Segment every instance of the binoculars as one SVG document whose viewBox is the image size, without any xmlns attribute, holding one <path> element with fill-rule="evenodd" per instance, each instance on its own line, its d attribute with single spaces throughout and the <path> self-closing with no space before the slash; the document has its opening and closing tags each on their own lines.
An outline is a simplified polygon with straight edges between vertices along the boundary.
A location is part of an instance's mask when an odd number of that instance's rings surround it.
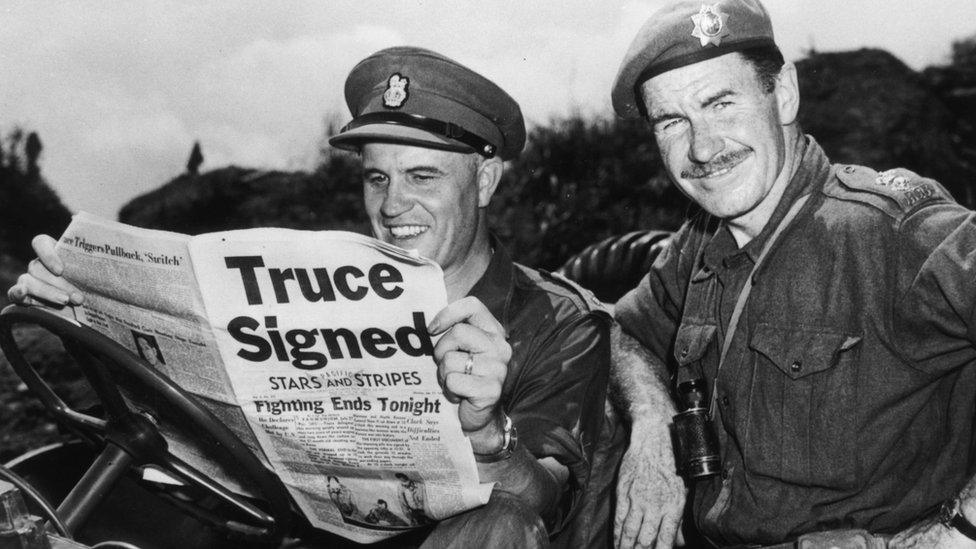
<svg viewBox="0 0 976 549">
<path fill-rule="evenodd" d="M 720 473 L 721 467 L 718 439 L 713 422 L 709 415 L 709 407 L 705 379 L 695 379 L 678 384 L 677 395 L 681 411 L 673 417 L 679 473 L 690 479 L 705 478 Z"/>
</svg>

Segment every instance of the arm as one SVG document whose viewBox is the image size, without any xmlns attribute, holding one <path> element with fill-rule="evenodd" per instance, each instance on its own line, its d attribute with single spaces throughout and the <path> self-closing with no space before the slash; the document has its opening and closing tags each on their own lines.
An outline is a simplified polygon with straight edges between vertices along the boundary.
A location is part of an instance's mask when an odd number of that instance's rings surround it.
<svg viewBox="0 0 976 549">
<path fill-rule="evenodd" d="M 615 326 L 612 333 L 611 399 L 631 425 L 630 446 L 623 457 L 617 488 L 617 502 L 614 523 L 614 537 L 619 547 L 671 547 L 678 537 L 686 490 L 682 479 L 677 475 L 670 433 L 672 418 L 676 411 L 668 389 L 668 376 L 664 365 L 650 354 L 642 345 Z"/>
<path fill-rule="evenodd" d="M 449 305 L 432 320 L 428 328 L 432 335 L 444 334 L 435 346 L 434 357 L 438 365 L 438 374 L 447 399 L 459 404 L 458 413 L 462 429 L 468 437 L 476 454 L 495 454 L 504 446 L 504 416 L 499 402 L 512 354 L 511 348 L 505 338 L 505 329 L 477 298 L 466 297 Z M 496 482 L 496 489 L 515 495 L 544 518 L 555 506 L 568 474 L 565 467 L 550 459 L 536 460 L 523 445 L 519 445 L 509 458 L 491 463 L 478 463 L 479 476 L 483 482 Z M 470 356 L 470 371 L 465 373 Z"/>
<path fill-rule="evenodd" d="M 893 549 L 922 548 L 936 547 L 950 549 L 969 549 L 976 548 L 976 540 L 970 539 L 954 528 L 941 524 L 938 514 L 914 524 L 905 530 L 895 535 L 887 546 Z M 972 477 L 965 485 L 958 496 L 959 505 L 957 511 L 961 514 L 971 523 L 976 524 L 976 477 Z"/>
<path fill-rule="evenodd" d="M 650 270 L 637 287 L 616 303 L 614 313 L 619 325 L 613 334 L 613 357 L 611 375 L 611 397 L 618 410 L 631 427 L 631 443 L 622 460 L 617 489 L 617 502 L 614 520 L 614 537 L 618 547 L 669 547 L 682 541 L 679 528 L 686 496 L 685 484 L 677 474 L 671 438 L 671 426 L 675 408 L 670 394 L 669 375 L 665 359 L 672 345 L 683 310 L 682 299 L 691 273 L 693 254 L 683 256 L 679 251 L 684 247 L 697 250 L 698 244 L 687 244 L 689 225 L 685 226 L 659 255 Z"/>
</svg>

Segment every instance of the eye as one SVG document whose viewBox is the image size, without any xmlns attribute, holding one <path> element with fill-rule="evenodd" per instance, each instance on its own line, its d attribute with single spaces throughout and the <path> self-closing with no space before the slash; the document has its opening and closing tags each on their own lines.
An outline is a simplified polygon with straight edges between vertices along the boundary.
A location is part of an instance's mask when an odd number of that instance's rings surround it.
<svg viewBox="0 0 976 549">
<path fill-rule="evenodd" d="M 713 107 L 716 110 L 723 110 L 727 107 L 732 105 L 733 103 L 730 101 L 719 101 L 714 104 Z"/>
<path fill-rule="evenodd" d="M 371 187 L 380 187 L 386 185 L 388 179 L 385 175 L 381 174 L 374 173 L 372 174 L 368 174 L 364 176 L 364 183 Z"/>
<path fill-rule="evenodd" d="M 658 133 L 663 133 L 672 131 L 678 128 L 680 124 L 684 122 L 683 118 L 674 117 L 676 118 L 673 118 L 662 120 L 655 124 L 654 131 Z"/>
<path fill-rule="evenodd" d="M 421 173 L 413 173 L 411 176 L 413 182 L 420 184 L 430 183 L 436 179 L 436 175 L 429 173 L 419 172 Z"/>
</svg>

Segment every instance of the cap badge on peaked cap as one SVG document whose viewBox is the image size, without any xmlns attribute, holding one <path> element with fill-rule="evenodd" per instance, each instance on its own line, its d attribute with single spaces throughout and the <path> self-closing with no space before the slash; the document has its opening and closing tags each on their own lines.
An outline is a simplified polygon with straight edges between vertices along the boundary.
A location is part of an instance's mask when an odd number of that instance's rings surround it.
<svg viewBox="0 0 976 549">
<path fill-rule="evenodd" d="M 491 80 L 463 65 L 434 51 L 410 46 L 399 46 L 380 50 L 357 63 L 346 78 L 344 95 L 353 119 L 328 140 L 336 148 L 361 152 L 364 145 L 371 143 L 388 143 L 466 153 L 475 152 L 487 157 L 497 156 L 504 161 L 516 158 L 525 145 L 525 124 L 518 103 Z"/>
<path fill-rule="evenodd" d="M 722 38 L 730 34 L 727 25 L 728 15 L 720 11 L 717 4 L 710 5 L 702 4 L 700 11 L 691 17 L 694 23 L 695 27 L 691 34 L 700 40 L 701 46 L 704 47 L 710 43 L 716 46 L 720 46 Z"/>
<path fill-rule="evenodd" d="M 409 78 L 405 77 L 398 73 L 394 73 L 389 78 L 387 82 L 387 87 L 383 95 L 383 103 L 385 107 L 394 109 L 402 107 L 409 96 L 408 90 L 409 82 Z"/>
</svg>

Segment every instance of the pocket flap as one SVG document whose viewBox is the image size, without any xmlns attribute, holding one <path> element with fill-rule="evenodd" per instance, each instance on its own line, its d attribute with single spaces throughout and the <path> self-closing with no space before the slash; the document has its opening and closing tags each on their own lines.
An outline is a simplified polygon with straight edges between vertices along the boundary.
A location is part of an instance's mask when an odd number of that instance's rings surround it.
<svg viewBox="0 0 976 549">
<path fill-rule="evenodd" d="M 794 380 L 826 370 L 834 365 L 839 354 L 855 346 L 861 341 L 861 337 L 810 327 L 784 327 L 768 324 L 758 324 L 750 342 L 750 347 L 768 358 L 785 374 Z"/>
<path fill-rule="evenodd" d="M 703 356 L 716 331 L 716 325 L 681 325 L 677 333 L 674 349 L 674 355 L 680 367 L 698 360 Z"/>
</svg>

